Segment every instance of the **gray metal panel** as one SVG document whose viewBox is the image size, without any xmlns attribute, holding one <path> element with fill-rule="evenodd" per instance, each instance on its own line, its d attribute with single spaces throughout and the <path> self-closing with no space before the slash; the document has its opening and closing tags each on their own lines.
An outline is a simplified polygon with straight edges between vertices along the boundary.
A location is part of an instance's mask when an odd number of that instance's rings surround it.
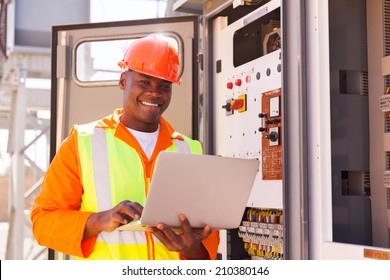
<svg viewBox="0 0 390 280">
<path fill-rule="evenodd" d="M 330 75 L 331 127 L 332 155 L 332 197 L 333 219 L 333 241 L 354 244 L 371 245 L 371 230 L 366 230 L 371 228 L 370 199 L 363 194 L 359 196 L 343 193 L 341 173 L 345 171 L 369 171 L 369 137 L 368 114 L 368 96 L 356 90 L 360 85 L 360 80 L 353 81 L 353 73 L 367 72 L 367 49 L 365 0 L 330 0 L 329 5 Z M 345 79 L 348 86 L 342 86 Z M 344 16 L 348 9 L 348 19 Z M 355 86 L 350 85 L 351 79 Z M 367 210 L 359 212 L 363 209 Z"/>
<path fill-rule="evenodd" d="M 305 23 L 305 5 L 303 0 L 282 1 L 282 12 L 283 16 L 282 21 L 283 40 L 282 45 L 287 47 L 283 47 L 283 91 L 289 93 L 283 96 L 287 99 L 282 102 L 286 105 L 283 111 L 286 128 L 283 146 L 285 147 L 284 155 L 285 169 L 284 188 L 286 224 L 286 255 L 287 259 L 308 259 L 308 206 L 307 201 L 308 197 L 307 188 L 307 157 L 306 120 L 307 113 L 305 77 L 306 77 L 306 64 L 305 35 L 304 29 Z"/>
<path fill-rule="evenodd" d="M 384 37 L 388 28 L 388 17 L 386 21 L 385 15 L 388 15 L 388 10 L 385 10 L 385 2 L 388 6 L 389 1 L 371 0 L 367 0 L 367 32 L 368 69 L 369 77 L 369 98 L 368 102 L 369 110 L 369 135 L 370 159 L 371 198 L 372 230 L 373 246 L 389 248 L 390 244 L 389 228 L 390 226 L 390 212 L 388 208 L 388 192 L 383 183 L 383 175 L 388 167 L 386 163 L 386 152 L 388 151 L 389 139 L 384 132 L 385 122 L 384 114 L 379 108 L 379 98 L 385 94 L 385 86 L 389 86 L 385 81 L 386 77 L 382 76 L 382 58 L 386 53 L 385 48 L 387 37 Z"/>
</svg>

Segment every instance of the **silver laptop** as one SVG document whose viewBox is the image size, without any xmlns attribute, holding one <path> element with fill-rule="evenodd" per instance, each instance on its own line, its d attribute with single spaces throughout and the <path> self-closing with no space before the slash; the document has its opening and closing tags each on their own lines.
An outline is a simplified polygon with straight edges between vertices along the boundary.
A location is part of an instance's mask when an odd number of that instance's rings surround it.
<svg viewBox="0 0 390 280">
<path fill-rule="evenodd" d="M 163 223 L 177 229 L 181 225 L 177 216 L 182 213 L 186 215 L 192 227 L 201 228 L 208 224 L 213 229 L 224 229 L 237 228 L 240 224 L 259 166 L 259 161 L 255 159 L 249 159 L 233 158 L 209 155 L 201 155 L 186 153 L 180 153 L 163 151 L 159 155 L 141 218 L 128 224 L 120 226 L 117 230 L 144 230 L 148 226 L 154 226 L 159 223 Z"/>
</svg>

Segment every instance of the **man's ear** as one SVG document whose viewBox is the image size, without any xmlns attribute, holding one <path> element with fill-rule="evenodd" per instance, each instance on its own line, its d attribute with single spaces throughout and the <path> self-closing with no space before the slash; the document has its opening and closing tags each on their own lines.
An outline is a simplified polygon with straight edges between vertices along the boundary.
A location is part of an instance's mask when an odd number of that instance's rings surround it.
<svg viewBox="0 0 390 280">
<path fill-rule="evenodd" d="M 125 72 L 122 72 L 119 80 L 118 85 L 121 90 L 124 90 L 126 86 L 126 76 Z"/>
</svg>

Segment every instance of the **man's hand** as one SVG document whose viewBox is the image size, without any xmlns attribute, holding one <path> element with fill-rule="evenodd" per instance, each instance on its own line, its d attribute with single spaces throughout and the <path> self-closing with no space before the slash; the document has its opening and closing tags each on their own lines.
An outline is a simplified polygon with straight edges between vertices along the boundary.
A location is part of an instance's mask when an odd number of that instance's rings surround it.
<svg viewBox="0 0 390 280">
<path fill-rule="evenodd" d="M 159 224 L 155 227 L 148 227 L 146 231 L 153 233 L 165 246 L 168 250 L 173 251 L 179 252 L 189 259 L 208 259 L 209 255 L 202 243 L 202 240 L 206 239 L 211 233 L 211 228 L 207 225 L 201 229 L 191 227 L 190 223 L 185 215 L 181 214 L 179 217 L 182 226 L 180 231 L 175 231 L 167 225 L 163 224 Z"/>
<path fill-rule="evenodd" d="M 127 200 L 121 202 L 117 205 L 111 209 L 105 211 L 92 214 L 88 219 L 86 223 L 86 226 L 84 231 L 83 240 L 89 238 L 98 234 L 103 231 L 110 232 L 114 231 L 119 225 L 128 223 L 134 219 L 139 219 L 142 213 L 143 208 L 140 204 L 136 202 L 132 202 Z"/>
</svg>

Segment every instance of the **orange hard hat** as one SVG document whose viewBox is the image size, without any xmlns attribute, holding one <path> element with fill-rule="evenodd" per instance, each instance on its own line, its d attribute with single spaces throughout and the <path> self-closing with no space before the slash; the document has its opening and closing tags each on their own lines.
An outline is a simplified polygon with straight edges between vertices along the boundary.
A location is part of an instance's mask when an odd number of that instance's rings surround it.
<svg viewBox="0 0 390 280">
<path fill-rule="evenodd" d="M 123 69 L 128 69 L 154 77 L 175 83 L 180 84 L 179 67 L 179 59 L 177 51 L 167 38 L 160 35 L 152 34 L 137 40 L 129 46 L 123 59 L 117 64 Z"/>
</svg>

